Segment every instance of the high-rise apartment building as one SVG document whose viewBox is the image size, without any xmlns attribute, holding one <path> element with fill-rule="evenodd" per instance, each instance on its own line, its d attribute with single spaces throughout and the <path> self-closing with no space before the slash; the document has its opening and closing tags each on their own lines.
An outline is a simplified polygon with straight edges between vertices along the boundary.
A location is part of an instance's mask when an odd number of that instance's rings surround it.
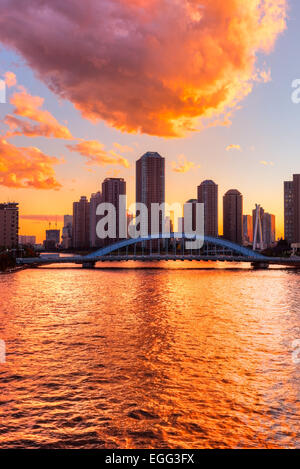
<svg viewBox="0 0 300 469">
<path fill-rule="evenodd" d="M 64 226 L 62 232 L 62 246 L 64 249 L 68 249 L 72 247 L 72 240 L 73 220 L 73 216 L 71 215 L 65 215 L 64 218 Z"/>
<path fill-rule="evenodd" d="M 205 180 L 198 188 L 198 203 L 204 203 L 204 230 L 206 236 L 218 237 L 218 185 L 211 180 Z"/>
<path fill-rule="evenodd" d="M 284 225 L 285 239 L 288 243 L 292 244 L 294 241 L 294 186 L 293 181 L 285 181 L 284 184 Z"/>
<path fill-rule="evenodd" d="M 46 239 L 44 242 L 44 247 L 46 250 L 55 249 L 57 248 L 60 243 L 60 230 L 56 229 L 49 229 L 47 230 L 46 231 Z"/>
<path fill-rule="evenodd" d="M 112 220 L 116 222 L 116 238 L 104 240 L 105 244 L 110 244 L 116 242 L 120 239 L 124 239 L 128 236 L 121 232 L 119 223 L 122 218 L 122 224 L 125 228 L 123 229 L 126 230 L 127 224 L 127 214 L 126 207 L 120 205 L 120 196 L 126 196 L 126 181 L 122 178 L 106 178 L 102 184 L 102 203 L 109 203 L 113 205 L 115 209 L 116 216 L 116 220 Z"/>
<path fill-rule="evenodd" d="M 90 247 L 94 248 L 103 246 L 103 240 L 99 239 L 97 235 L 96 230 L 97 224 L 101 217 L 96 214 L 97 208 L 102 201 L 102 195 L 101 191 L 91 195 L 90 202 L 90 230 L 89 228 L 90 234 Z"/>
<path fill-rule="evenodd" d="M 258 206 L 257 210 L 253 210 L 253 237 L 260 245 L 261 249 L 265 249 L 273 246 L 276 240 L 276 219 L 275 215 L 270 214 L 264 211 L 262 207 Z M 258 221 L 256 226 L 256 213 L 258 210 L 259 216 Z M 256 237 L 255 232 L 257 228 Z"/>
<path fill-rule="evenodd" d="M 0 206 L 0 247 L 7 248 L 16 248 L 18 245 L 19 218 L 19 210 L 18 203 L 2 203 Z"/>
<path fill-rule="evenodd" d="M 230 190 L 223 196 L 223 220 L 224 238 L 228 240 L 241 245 L 243 241 L 243 197 L 241 193 L 237 190 Z"/>
<path fill-rule="evenodd" d="M 82 196 L 79 202 L 73 202 L 73 221 L 72 240 L 72 244 L 75 249 L 83 249 L 89 247 L 89 226 L 90 210 L 89 203 L 86 197 Z"/>
<path fill-rule="evenodd" d="M 154 222 L 151 218 L 151 204 L 158 204 L 160 205 L 165 203 L 165 160 L 158 152 L 146 152 L 136 163 L 136 202 L 145 204 L 148 209 L 148 233 L 151 234 L 155 227 Z M 158 229 L 161 234 L 165 215 L 162 211 L 160 214 L 159 224 Z"/>
<path fill-rule="evenodd" d="M 292 181 L 284 181 L 284 213 L 285 235 L 285 239 L 296 248 L 300 248 L 300 174 L 294 174 Z"/>
<path fill-rule="evenodd" d="M 293 193 L 294 215 L 294 238 L 293 243 L 298 246 L 297 247 L 299 250 L 300 246 L 300 174 L 295 174 L 293 177 Z"/>
<path fill-rule="evenodd" d="M 264 213 L 262 224 L 263 241 L 266 248 L 271 247 L 275 244 L 276 238 L 276 220 L 275 215 L 270 214 L 268 213 Z"/>
<path fill-rule="evenodd" d="M 197 228 L 197 203 L 198 203 L 197 199 L 191 199 L 187 201 L 186 204 L 190 204 L 192 208 L 191 207 L 192 212 L 191 213 L 192 217 L 191 218 L 191 222 L 192 226 L 189 228 L 191 229 L 193 233 L 195 233 Z M 185 222 L 183 228 L 185 232 L 188 229 L 186 221 Z"/>
</svg>

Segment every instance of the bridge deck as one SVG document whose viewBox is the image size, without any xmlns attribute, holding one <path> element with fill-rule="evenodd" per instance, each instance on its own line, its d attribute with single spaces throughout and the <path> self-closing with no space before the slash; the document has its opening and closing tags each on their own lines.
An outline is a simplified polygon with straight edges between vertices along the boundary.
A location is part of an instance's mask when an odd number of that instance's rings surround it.
<svg viewBox="0 0 300 469">
<path fill-rule="evenodd" d="M 17 264 L 19 265 L 38 266 L 56 264 L 79 264 L 77 265 L 90 264 L 92 265 L 98 262 L 122 262 L 137 261 L 142 262 L 165 261 L 190 261 L 219 262 L 242 263 L 260 264 L 278 265 L 295 266 L 300 268 L 300 259 L 278 258 L 270 258 L 266 257 L 262 259 L 257 259 L 257 257 L 250 257 L 246 258 L 241 256 L 220 256 L 178 255 L 159 255 L 155 254 L 145 256 L 141 255 L 131 256 L 122 255 L 102 256 L 92 258 L 88 258 L 84 256 L 64 257 L 44 259 L 46 258 L 39 258 L 17 259 Z"/>
</svg>

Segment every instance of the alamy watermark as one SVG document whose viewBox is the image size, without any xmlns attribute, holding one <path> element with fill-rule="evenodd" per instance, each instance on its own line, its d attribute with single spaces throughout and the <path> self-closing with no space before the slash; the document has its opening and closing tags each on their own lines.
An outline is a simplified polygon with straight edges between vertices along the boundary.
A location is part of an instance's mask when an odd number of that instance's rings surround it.
<svg viewBox="0 0 300 469">
<path fill-rule="evenodd" d="M 4 80 L 0 80 L 0 104 L 5 104 L 6 102 L 6 84 Z"/>
<path fill-rule="evenodd" d="M 294 364 L 299 365 L 300 363 L 300 339 L 297 339 L 293 341 L 292 346 L 293 350 L 294 350 L 292 354 L 292 360 Z"/>
<path fill-rule="evenodd" d="M 300 78 L 298 79 L 293 80 L 292 84 L 292 88 L 295 90 L 292 92 L 291 99 L 294 104 L 300 104 Z"/>
<path fill-rule="evenodd" d="M 6 345 L 4 341 L 2 340 L 0 340 L 0 364 L 2 364 L 6 363 Z"/>
<path fill-rule="evenodd" d="M 189 203 L 185 204 L 183 208 L 180 203 L 175 203 L 171 205 L 164 203 L 152 203 L 149 208 L 143 203 L 138 203 L 132 204 L 129 208 L 129 213 L 133 214 L 132 219 L 128 224 L 127 213 L 127 197 L 122 194 L 119 198 L 118 208 L 110 203 L 100 203 L 97 208 L 96 214 L 99 218 L 96 228 L 96 234 L 99 239 L 125 239 L 129 238 L 136 239 L 143 239 L 148 238 L 157 239 L 161 238 L 166 239 L 171 238 L 171 218 L 178 221 L 178 234 L 183 234 L 186 239 L 186 249 L 194 250 L 202 248 L 204 243 L 204 204 L 200 203 L 193 204 Z"/>
</svg>

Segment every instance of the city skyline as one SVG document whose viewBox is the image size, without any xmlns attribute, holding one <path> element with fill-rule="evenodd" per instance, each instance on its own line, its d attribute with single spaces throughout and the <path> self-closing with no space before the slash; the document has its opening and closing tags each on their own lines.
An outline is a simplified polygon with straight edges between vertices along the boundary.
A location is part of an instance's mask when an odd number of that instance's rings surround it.
<svg viewBox="0 0 300 469">
<path fill-rule="evenodd" d="M 22 207 L 20 207 L 20 229 L 19 236 L 36 236 L 38 242 L 40 243 L 44 241 L 45 237 L 45 231 L 48 229 L 54 229 L 53 225 L 62 232 L 64 227 L 64 222 L 63 220 L 67 212 L 59 215 L 33 215 L 32 219 L 26 220 L 26 214 L 22 219 Z M 217 215 L 218 221 L 214 230 L 216 232 L 221 236 L 224 234 L 224 216 L 223 199 L 226 194 L 231 191 L 240 191 L 237 189 L 231 188 L 221 195 L 217 189 Z M 285 238 L 284 219 L 285 208 L 284 195 L 284 189 L 283 191 L 282 210 L 279 214 L 274 214 L 276 218 L 276 239 Z M 35 232 L 26 232 L 22 228 L 22 222 L 25 220 L 30 222 L 26 225 L 31 227 L 30 221 L 38 225 Z M 96 188 L 89 194 L 81 195 L 79 199 L 84 198 L 86 199 L 96 197 L 97 201 L 97 194 L 102 193 Z M 196 187 L 194 191 L 199 196 L 188 200 L 197 200 L 201 202 L 199 195 L 199 189 L 203 183 L 215 183 L 214 181 L 204 180 Z M 98 189 L 106 180 L 113 179 L 119 179 L 124 180 L 124 178 L 110 178 L 106 178 L 99 184 Z M 245 213 L 245 209 L 243 212 L 243 216 L 248 215 L 252 216 L 253 207 L 249 209 L 249 213 Z M 136 202 L 135 198 L 130 200 L 128 197 L 128 206 Z M 72 207 L 76 201 L 73 201 L 69 209 L 68 213 L 72 213 Z M 278 228 L 278 219 L 283 221 L 283 225 Z M 244 194 L 242 192 L 243 202 L 247 200 Z M 146 152 L 145 155 L 149 153 L 158 153 L 156 152 Z M 136 180 L 132 183 L 136 186 Z M 166 203 L 171 203 L 167 200 L 166 198 Z M 184 206 L 185 201 L 181 202 Z M 282 183 L 285 184 L 286 180 Z M 7 202 L 2 202 L 3 203 L 9 203 Z"/>
</svg>

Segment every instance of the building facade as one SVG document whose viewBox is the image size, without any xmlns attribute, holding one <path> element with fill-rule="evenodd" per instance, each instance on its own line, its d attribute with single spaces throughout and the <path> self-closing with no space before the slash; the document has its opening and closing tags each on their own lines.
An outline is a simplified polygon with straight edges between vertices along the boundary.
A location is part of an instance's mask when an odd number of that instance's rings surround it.
<svg viewBox="0 0 300 469">
<path fill-rule="evenodd" d="M 73 221 L 73 216 L 71 215 L 65 215 L 64 218 L 64 226 L 62 232 L 62 247 L 65 249 L 70 249 L 72 246 L 72 241 Z"/>
<path fill-rule="evenodd" d="M 84 249 L 89 247 L 89 230 L 90 210 L 89 203 L 86 197 L 82 196 L 79 202 L 73 202 L 73 221 L 72 238 L 72 242 L 73 248 L 78 249 Z"/>
<path fill-rule="evenodd" d="M 276 241 L 276 220 L 275 215 L 267 213 L 264 213 L 262 223 L 263 241 L 266 248 L 273 247 Z"/>
<path fill-rule="evenodd" d="M 148 208 L 148 233 L 156 232 L 154 222 L 151 217 L 151 208 L 152 204 L 158 204 L 160 205 L 165 203 L 165 160 L 158 152 L 146 152 L 136 163 L 136 203 L 142 203 Z M 161 234 L 165 216 L 164 212 L 161 211 L 158 226 L 159 233 Z"/>
<path fill-rule="evenodd" d="M 111 222 L 116 222 L 115 232 L 117 237 L 110 239 L 108 238 L 104 240 L 104 245 L 110 244 L 116 242 L 120 239 L 123 239 L 127 237 L 127 235 L 123 236 L 125 234 L 120 232 L 119 220 L 120 222 L 121 218 L 126 231 L 127 223 L 127 216 L 126 207 L 122 207 L 120 204 L 120 196 L 126 196 L 126 181 L 122 178 L 106 178 L 102 184 L 102 202 L 112 204 L 115 208 L 116 220 Z"/>
<path fill-rule="evenodd" d="M 293 177 L 293 193 L 294 215 L 294 238 L 293 243 L 298 247 L 296 248 L 300 249 L 300 174 L 295 174 Z"/>
<path fill-rule="evenodd" d="M 27 245 L 34 246 L 36 243 L 36 236 L 19 235 L 19 244 L 23 245 Z"/>
<path fill-rule="evenodd" d="M 253 219 L 251 215 L 243 215 L 243 243 L 246 245 L 251 245 L 253 242 Z"/>
<path fill-rule="evenodd" d="M 294 248 L 300 249 L 300 174 L 293 174 L 293 181 L 284 181 L 284 220 L 285 240 L 291 244 L 292 244 Z"/>
<path fill-rule="evenodd" d="M 253 210 L 253 238 L 260 244 L 260 248 L 263 249 L 273 247 L 276 241 L 276 219 L 275 215 L 265 212 L 262 207 L 258 206 L 259 210 L 258 211 L 259 217 L 256 228 L 256 210 Z M 257 227 L 257 235 L 254 234 Z"/>
<path fill-rule="evenodd" d="M 230 190 L 223 196 L 223 221 L 224 237 L 225 239 L 240 245 L 242 245 L 243 239 L 243 197 L 241 193 L 237 190 Z"/>
<path fill-rule="evenodd" d="M 198 188 L 198 203 L 204 203 L 204 230 L 206 236 L 218 237 L 218 185 L 211 180 L 205 180 Z"/>
<path fill-rule="evenodd" d="M 103 244 L 103 240 L 99 239 L 97 235 L 96 230 L 97 224 L 101 217 L 96 214 L 97 209 L 98 205 L 102 203 L 102 194 L 100 191 L 96 193 L 91 195 L 90 202 L 90 230 L 89 228 L 90 236 L 90 247 L 94 248 L 101 247 Z"/>
<path fill-rule="evenodd" d="M 284 225 L 285 239 L 288 243 L 292 244 L 294 241 L 294 185 L 293 181 L 285 181 L 284 184 Z"/>
<path fill-rule="evenodd" d="M 16 248 L 18 245 L 19 219 L 19 208 L 18 203 L 5 203 L 0 205 L 0 248 L 7 248 L 5 249 Z"/>
</svg>

